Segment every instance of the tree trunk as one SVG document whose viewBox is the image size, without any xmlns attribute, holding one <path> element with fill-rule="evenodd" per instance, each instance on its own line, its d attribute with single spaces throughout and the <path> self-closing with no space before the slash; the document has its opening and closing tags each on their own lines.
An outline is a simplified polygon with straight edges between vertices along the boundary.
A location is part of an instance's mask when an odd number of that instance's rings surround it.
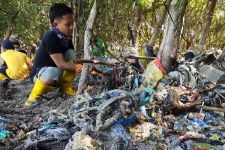
<svg viewBox="0 0 225 150">
<path fill-rule="evenodd" d="M 135 45 L 134 37 L 134 33 L 132 27 L 131 28 L 128 24 L 128 28 L 130 37 L 129 41 L 130 39 L 130 47 L 134 47 Z"/>
<path fill-rule="evenodd" d="M 7 39 L 9 39 L 10 35 L 11 36 L 13 24 L 14 24 L 17 17 L 19 13 L 19 11 L 16 11 L 12 16 L 8 25 L 8 27 L 6 31 L 6 36 L 5 34 L 4 40 Z"/>
<path fill-rule="evenodd" d="M 74 49 L 77 55 L 80 53 L 78 49 L 78 37 L 79 39 L 78 30 L 78 25 L 77 27 L 78 19 L 77 20 L 79 12 L 78 14 L 77 12 L 77 2 L 79 1 L 74 1 L 76 2 L 72 2 L 72 5 L 71 3 L 74 13 L 74 20 L 73 25 L 74 23 L 73 32 L 73 39 L 72 37 Z"/>
<path fill-rule="evenodd" d="M 143 11 L 143 9 L 140 3 L 139 5 L 138 3 L 137 8 L 135 19 L 135 22 L 133 31 L 134 37 L 134 44 L 135 48 L 138 48 L 139 44 L 139 30 L 141 23 Z"/>
<path fill-rule="evenodd" d="M 209 0 L 209 6 L 208 11 L 209 9 L 208 13 L 206 23 L 204 27 L 203 28 L 201 36 L 199 43 L 199 47 L 201 51 L 204 51 L 204 47 L 206 40 L 208 36 L 208 32 L 209 33 L 212 20 L 216 4 L 217 0 Z"/>
<path fill-rule="evenodd" d="M 91 10 L 90 15 L 87 21 L 85 33 L 84 38 L 84 59 L 90 59 L 90 55 L 89 50 L 91 35 L 93 28 L 94 22 L 96 18 L 97 10 L 97 4 L 96 0 L 95 0 L 93 6 Z M 78 90 L 78 94 L 82 93 L 85 86 L 86 81 L 88 73 L 89 68 L 89 64 L 84 64 L 82 70 L 81 77 L 79 83 Z"/>
<path fill-rule="evenodd" d="M 4 38 L 4 40 L 9 39 L 10 35 L 11 36 L 13 24 L 14 24 L 17 17 L 19 13 L 19 11 L 16 11 L 12 16 L 9 23 L 8 24 L 7 31 L 6 29 L 6 34 Z M 2 46 L 1 47 L 0 53 L 4 52 L 4 50 Z"/>
<path fill-rule="evenodd" d="M 166 71 L 169 71 L 170 69 L 171 64 L 171 60 L 176 57 L 176 51 L 178 47 L 179 43 L 179 39 L 182 25 L 182 20 L 185 13 L 186 7 L 188 3 L 188 0 L 172 0 L 171 7 L 169 11 L 170 12 L 167 18 L 166 24 L 165 25 L 166 27 L 164 31 L 164 35 L 163 38 L 158 55 L 159 58 Z"/>
<path fill-rule="evenodd" d="M 159 20 L 157 24 L 154 28 L 153 31 L 152 36 L 149 42 L 149 45 L 153 47 L 157 38 L 158 35 L 161 27 L 163 23 L 164 23 L 166 18 L 167 12 L 170 8 L 170 7 L 172 0 L 166 0 L 164 8 Z"/>
</svg>

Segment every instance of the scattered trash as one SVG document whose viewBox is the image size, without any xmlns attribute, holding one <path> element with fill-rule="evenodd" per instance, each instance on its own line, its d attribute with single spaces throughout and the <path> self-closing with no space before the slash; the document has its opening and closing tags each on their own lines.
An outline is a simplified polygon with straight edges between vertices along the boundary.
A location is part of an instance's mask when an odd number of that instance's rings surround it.
<svg viewBox="0 0 225 150">
<path fill-rule="evenodd" d="M 207 137 L 203 134 L 201 134 L 193 132 L 187 132 L 187 133 L 181 136 L 180 135 L 180 140 L 193 139 L 193 138 L 196 139 L 203 139 Z"/>
<path fill-rule="evenodd" d="M 112 125 L 111 131 L 111 135 L 115 143 L 119 143 L 116 145 L 120 145 L 119 149 L 130 149 L 131 147 L 131 137 L 124 128 L 123 126 L 117 124 L 113 126 Z"/>
<path fill-rule="evenodd" d="M 190 123 L 188 124 L 193 125 L 197 123 L 200 127 L 204 128 L 208 128 L 208 125 L 202 120 L 195 117 L 188 122 Z"/>
<path fill-rule="evenodd" d="M 3 140 L 9 136 L 9 131 L 5 130 L 0 130 L 0 140 Z"/>
<path fill-rule="evenodd" d="M 143 141 L 149 138 L 151 134 L 151 132 L 153 129 L 157 129 L 158 127 L 155 125 L 151 123 L 147 122 L 143 122 L 142 124 L 138 125 L 135 127 L 130 127 L 130 132 L 133 137 L 134 135 L 135 140 L 139 140 Z"/>
<path fill-rule="evenodd" d="M 118 120 L 118 122 L 116 123 L 123 125 L 123 126 L 127 126 L 134 125 L 138 122 L 136 114 L 132 114 L 130 117 Z"/>
<path fill-rule="evenodd" d="M 161 64 L 159 59 L 157 59 L 159 58 L 155 59 L 155 61 L 150 62 L 145 71 L 143 75 L 142 87 L 156 87 L 159 80 L 161 80 L 163 78 L 163 74 L 167 73 L 166 72 L 163 68 Z"/>
<path fill-rule="evenodd" d="M 94 139 L 90 137 L 91 136 L 85 134 L 81 132 L 77 132 L 73 135 L 73 139 L 72 137 L 73 140 L 70 140 L 68 144 L 66 145 L 65 150 L 74 150 L 78 149 L 87 150 L 94 150 L 96 149 L 94 143 Z"/>
<path fill-rule="evenodd" d="M 28 149 L 54 149 L 53 146 L 57 144 L 61 146 L 60 150 L 65 148 L 66 150 L 85 149 L 91 150 L 98 149 L 137 149 L 141 150 L 146 149 L 191 150 L 225 149 L 225 120 L 224 116 L 225 110 L 225 89 L 223 85 L 224 72 L 215 67 L 204 62 L 202 56 L 195 55 L 187 57 L 188 61 L 179 62 L 177 67 L 167 74 L 163 68 L 158 58 L 149 63 L 143 74 L 140 68 L 136 67 L 131 62 L 121 63 L 117 62 L 117 66 L 112 68 L 103 68 L 99 67 L 101 71 L 109 73 L 104 77 L 89 77 L 86 89 L 83 94 L 77 95 L 70 98 L 63 96 L 56 98 L 49 94 L 52 99 L 46 102 L 44 99 L 40 107 L 34 110 L 20 111 L 23 109 L 14 110 L 13 108 L 18 106 L 11 105 L 10 110 L 18 114 L 22 114 L 23 118 L 17 115 L 19 119 L 11 118 L 10 114 L 7 110 L 1 109 L 4 113 L 0 114 L 0 123 L 2 124 L 0 128 L 0 144 L 7 145 L 11 144 L 16 141 L 21 145 L 13 145 L 17 150 Z M 99 40 L 94 46 L 93 53 L 101 55 L 106 60 L 110 59 L 104 49 L 104 41 Z M 9 83 L 8 87 L 14 87 L 15 81 Z M 27 82 L 25 81 L 22 89 L 27 86 Z M 127 51 L 123 56 L 130 55 Z M 55 96 L 59 91 L 53 91 Z M 79 76 L 74 83 L 78 83 Z M 24 117 L 29 114 L 29 118 Z M 4 103 L 10 103 L 8 100 Z"/>
<path fill-rule="evenodd" d="M 151 88 L 144 88 L 141 93 L 140 98 L 140 104 L 141 106 L 145 105 L 149 103 L 153 100 L 153 95 L 154 97 L 153 93 L 154 95 L 154 90 Z"/>
<path fill-rule="evenodd" d="M 8 119 L 6 117 L 2 116 L 0 116 L 0 121 L 8 121 Z"/>
<path fill-rule="evenodd" d="M 69 131 L 65 128 L 58 128 L 54 129 L 49 129 L 45 132 L 49 135 L 52 135 L 54 138 L 59 139 L 63 136 L 69 136 L 70 135 Z"/>
</svg>

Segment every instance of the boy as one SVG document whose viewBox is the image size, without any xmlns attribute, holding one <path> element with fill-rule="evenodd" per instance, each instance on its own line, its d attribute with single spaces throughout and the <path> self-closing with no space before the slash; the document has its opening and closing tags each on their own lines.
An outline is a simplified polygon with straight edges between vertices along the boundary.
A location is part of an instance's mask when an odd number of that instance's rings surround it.
<svg viewBox="0 0 225 150">
<path fill-rule="evenodd" d="M 30 74 L 31 70 L 31 61 L 27 56 L 26 54 L 19 52 L 14 50 L 13 44 L 14 43 L 9 40 L 4 40 L 3 42 L 3 46 L 4 52 L 0 54 L 0 76 L 0 80 L 14 79 L 15 80 L 23 79 L 27 78 Z"/>
<path fill-rule="evenodd" d="M 35 84 L 30 94 L 28 99 L 25 104 L 25 107 L 29 107 L 36 102 L 38 98 L 50 91 L 59 83 L 61 91 L 69 95 L 74 95 L 77 93 L 72 86 L 72 82 L 74 81 L 76 71 L 76 67 L 74 63 L 70 62 L 75 56 L 75 52 L 74 52 L 71 38 L 73 31 L 73 21 L 74 21 L 72 9 L 66 5 L 61 3 L 56 4 L 52 5 L 49 12 L 49 16 L 52 27 L 52 30 L 46 33 L 43 38 L 35 57 L 31 77 L 31 79 Z"/>
</svg>

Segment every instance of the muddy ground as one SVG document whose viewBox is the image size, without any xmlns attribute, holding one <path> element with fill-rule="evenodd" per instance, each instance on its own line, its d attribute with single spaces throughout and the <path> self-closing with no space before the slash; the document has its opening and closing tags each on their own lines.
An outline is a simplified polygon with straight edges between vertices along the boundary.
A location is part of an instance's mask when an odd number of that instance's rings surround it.
<svg viewBox="0 0 225 150">
<path fill-rule="evenodd" d="M 21 81 L 10 81 L 7 88 L 7 99 L 0 99 L 0 116 L 7 118 L 7 121 L 1 124 L 1 127 L 6 129 L 11 132 L 10 134 L 11 140 L 7 141 L 0 141 L 0 150 L 12 149 L 21 144 L 22 144 L 26 137 L 24 134 L 37 128 L 40 128 L 42 122 L 46 119 L 52 114 L 56 112 L 66 116 L 71 105 L 74 99 L 63 94 L 57 89 L 47 94 L 44 98 L 40 100 L 37 106 L 28 109 L 24 109 L 24 104 L 27 99 L 32 89 L 33 85 L 28 79 Z M 62 147 L 58 149 L 63 149 Z"/>
</svg>

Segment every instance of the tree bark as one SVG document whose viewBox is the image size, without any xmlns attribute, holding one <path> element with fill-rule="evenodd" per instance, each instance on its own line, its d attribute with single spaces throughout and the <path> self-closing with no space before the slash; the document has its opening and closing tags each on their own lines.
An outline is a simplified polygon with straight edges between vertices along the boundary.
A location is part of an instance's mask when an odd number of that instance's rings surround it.
<svg viewBox="0 0 225 150">
<path fill-rule="evenodd" d="M 128 28 L 130 37 L 129 41 L 130 39 L 130 47 L 134 47 L 135 46 L 134 33 L 132 27 L 131 28 L 128 24 Z"/>
<path fill-rule="evenodd" d="M 84 40 L 84 59 L 90 59 L 90 55 L 89 50 L 91 35 L 93 28 L 94 23 L 96 18 L 97 10 L 97 4 L 96 0 L 95 0 L 92 8 L 88 19 L 87 21 L 85 33 Z M 78 94 L 82 93 L 85 86 L 86 81 L 88 73 L 89 68 L 89 64 L 84 64 L 82 70 L 81 77 L 79 83 L 78 90 Z"/>
<path fill-rule="evenodd" d="M 73 25 L 74 23 L 73 30 L 73 38 L 72 38 L 74 49 L 77 55 L 79 54 L 77 53 L 80 53 L 78 49 L 78 40 L 79 36 L 78 31 L 78 25 L 77 27 L 78 19 L 77 20 L 79 12 L 78 14 L 77 12 L 77 2 L 79 1 L 74 1 L 76 2 L 72 2 L 72 5 L 71 3 L 74 13 L 74 20 Z"/>
<path fill-rule="evenodd" d="M 10 35 L 11 36 L 13 24 L 14 24 L 17 17 L 19 13 L 19 11 L 16 11 L 12 16 L 8 25 L 8 27 L 6 31 L 6 36 L 5 34 L 4 40 L 9 39 Z"/>
<path fill-rule="evenodd" d="M 209 33 L 211 24 L 213 17 L 214 12 L 217 0 L 209 0 L 209 6 L 208 11 L 209 9 L 208 13 L 206 23 L 204 27 L 203 28 L 201 36 L 199 43 L 199 47 L 201 51 L 204 51 L 204 46 Z"/>
<path fill-rule="evenodd" d="M 10 38 L 8 37 L 10 37 L 12 33 L 12 29 L 13 25 L 14 24 L 17 17 L 19 13 L 19 11 L 16 11 L 12 16 L 9 23 L 8 24 L 8 25 L 4 39 L 5 40 Z M 4 50 L 2 46 L 1 47 L 0 53 L 4 52 Z"/>
<path fill-rule="evenodd" d="M 154 46 L 156 40 L 159 33 L 160 29 L 162 25 L 165 21 L 167 13 L 167 10 L 171 9 L 170 8 L 170 7 L 172 0 L 166 0 L 165 5 L 165 6 L 159 20 L 157 24 L 153 29 L 153 33 L 149 42 L 150 47 L 151 46 Z"/>
<path fill-rule="evenodd" d="M 171 7 L 169 11 L 170 12 L 167 18 L 166 25 L 165 23 L 166 29 L 165 27 L 163 39 L 159 50 L 158 56 L 162 64 L 166 70 L 168 72 L 170 69 L 172 59 L 176 57 L 176 50 L 178 49 L 179 41 L 180 34 L 182 25 L 182 20 L 185 13 L 186 7 L 188 4 L 188 0 L 172 0 Z"/>
<path fill-rule="evenodd" d="M 134 37 L 134 47 L 137 48 L 138 48 L 139 44 L 139 31 L 142 19 L 143 9 L 141 5 L 139 4 L 138 3 L 137 8 L 135 19 L 135 22 L 133 31 Z"/>
</svg>

